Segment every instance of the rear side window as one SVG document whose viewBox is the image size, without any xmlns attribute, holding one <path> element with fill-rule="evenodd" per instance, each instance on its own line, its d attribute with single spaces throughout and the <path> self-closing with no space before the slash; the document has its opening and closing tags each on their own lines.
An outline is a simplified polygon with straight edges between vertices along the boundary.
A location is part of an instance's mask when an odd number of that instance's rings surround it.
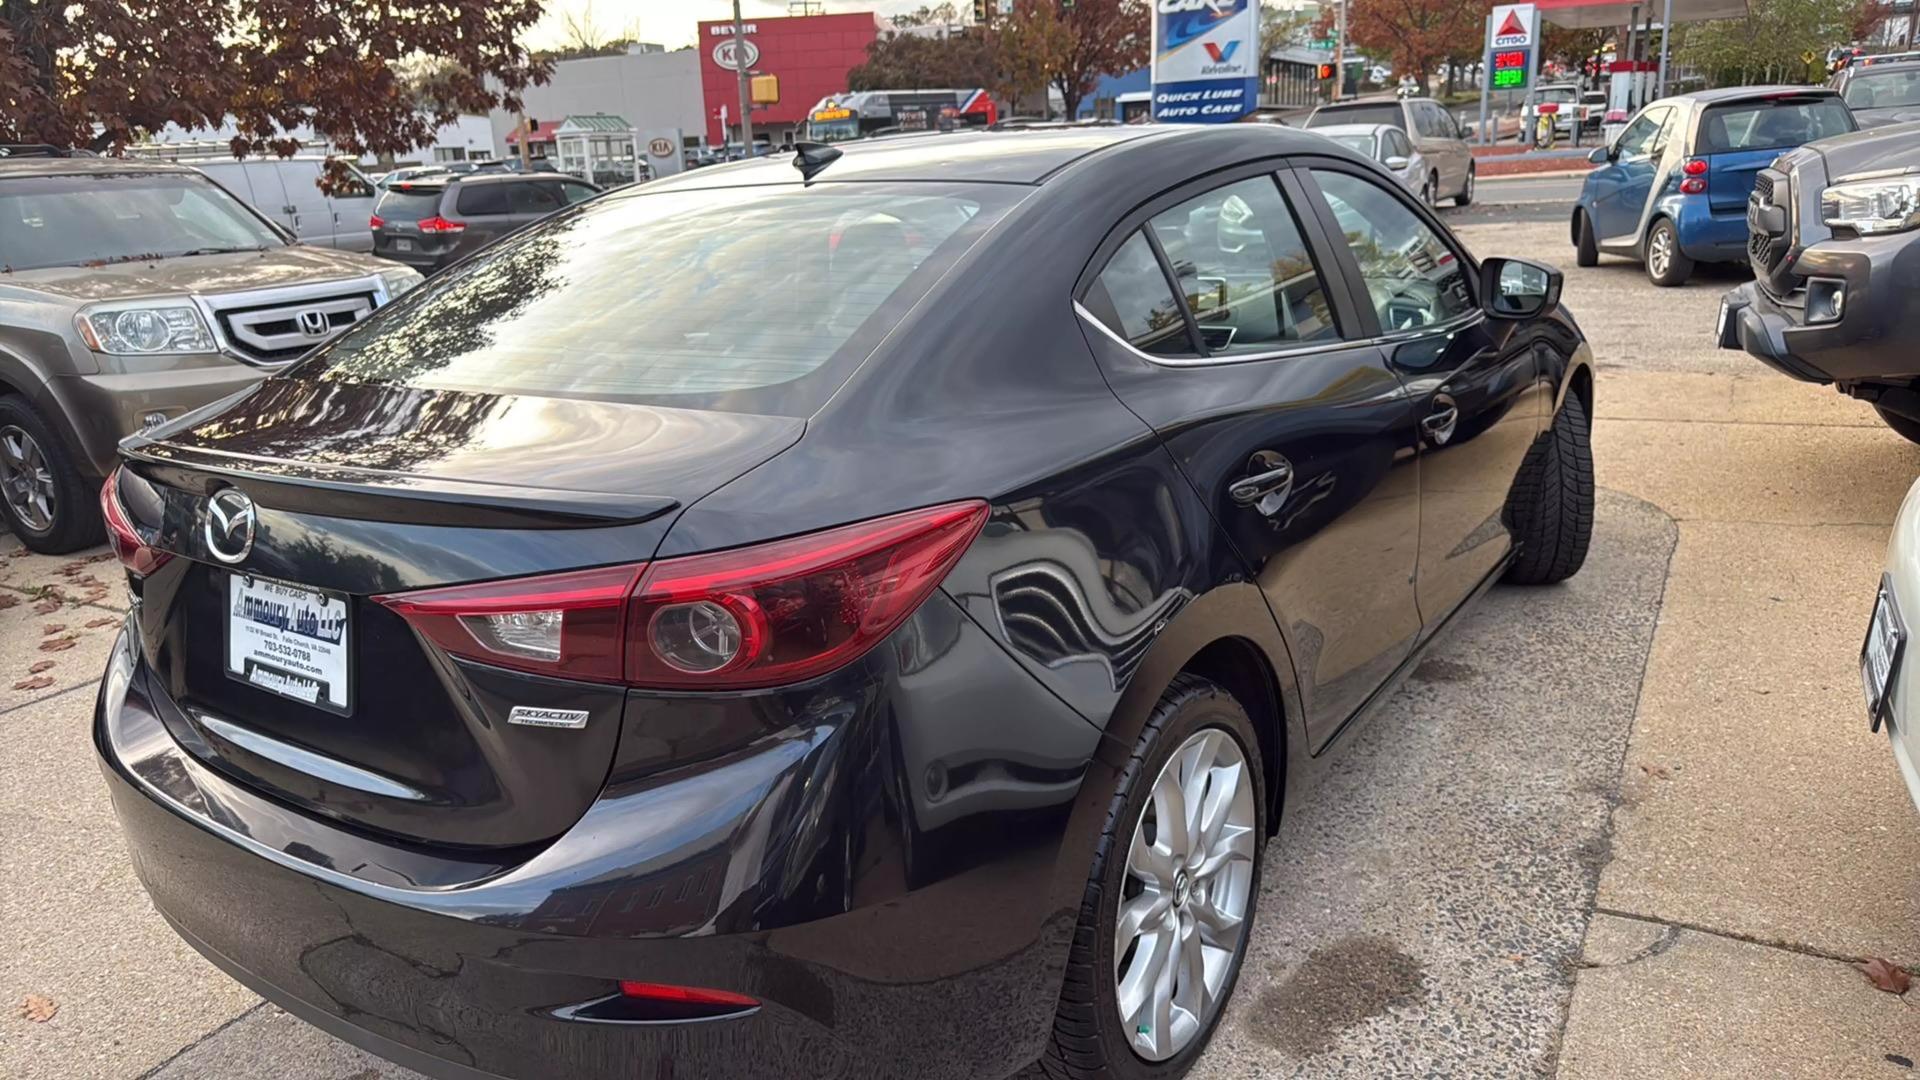
<svg viewBox="0 0 1920 1080">
<path fill-rule="evenodd" d="M 650 191 L 639 189 L 594 200 L 504 239 L 484 258 L 430 281 L 323 348 L 297 370 L 301 378 L 422 388 L 656 403 L 685 407 L 798 416 L 811 415 L 951 266 L 1026 192 L 1013 186 L 918 183 Z"/>
<path fill-rule="evenodd" d="M 497 184 L 457 184 L 456 212 L 463 217 L 502 216 L 510 213 L 505 185 Z"/>
<path fill-rule="evenodd" d="M 1271 176 L 1260 176 L 1222 187 L 1154 216 L 1149 224 L 1171 267 L 1209 353 L 1230 355 L 1269 351 L 1296 342 L 1333 338 L 1339 336 L 1325 291 L 1290 209 Z"/>
<path fill-rule="evenodd" d="M 1307 128 L 1354 124 L 1384 124 L 1405 130 L 1407 123 L 1402 107 L 1396 102 L 1318 109 L 1309 117 Z"/>
<path fill-rule="evenodd" d="M 1111 329 L 1143 352 L 1158 356 L 1192 356 L 1193 351 L 1179 303 L 1145 235 L 1136 231 L 1121 245 L 1099 277 L 1088 298 L 1089 308 Z"/>
<path fill-rule="evenodd" d="M 547 214 L 559 209 L 563 204 L 558 191 L 558 182 L 534 181 L 506 185 L 511 212 L 517 214 Z"/>
<path fill-rule="evenodd" d="M 589 185 L 577 182 L 563 181 L 561 185 L 561 190 L 566 202 L 570 204 L 584 201 L 599 193 L 598 190 Z"/>
<path fill-rule="evenodd" d="M 1811 141 L 1855 130 L 1848 107 L 1837 97 L 1824 96 L 1811 99 L 1784 99 L 1743 102 L 1709 108 L 1702 117 L 1695 153 L 1705 154 L 1795 147 Z"/>
<path fill-rule="evenodd" d="M 439 203 L 444 189 L 438 186 L 426 187 L 390 188 L 382 194 L 375 207 L 374 214 L 386 220 L 416 221 L 435 216 L 439 213 Z"/>
</svg>

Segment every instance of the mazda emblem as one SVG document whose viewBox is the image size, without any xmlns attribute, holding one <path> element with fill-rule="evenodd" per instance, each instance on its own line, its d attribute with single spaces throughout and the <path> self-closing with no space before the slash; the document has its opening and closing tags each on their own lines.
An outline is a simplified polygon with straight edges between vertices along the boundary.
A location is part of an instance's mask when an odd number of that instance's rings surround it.
<svg viewBox="0 0 1920 1080">
<path fill-rule="evenodd" d="M 312 337 L 324 336 L 328 332 L 330 325 L 328 317 L 325 312 L 317 310 L 307 310 L 299 312 L 297 319 L 300 330 L 305 336 Z"/>
<path fill-rule="evenodd" d="M 204 538 L 211 554 L 223 563 L 238 564 L 247 558 L 254 544 L 256 523 L 256 510 L 250 498 L 242 491 L 229 487 L 216 492 L 209 500 L 204 532 Z"/>
</svg>

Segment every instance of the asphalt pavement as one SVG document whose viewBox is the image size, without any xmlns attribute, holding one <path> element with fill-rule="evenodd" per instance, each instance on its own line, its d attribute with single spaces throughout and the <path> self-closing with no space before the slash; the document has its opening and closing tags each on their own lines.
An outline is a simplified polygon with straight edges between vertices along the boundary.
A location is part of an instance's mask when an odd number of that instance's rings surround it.
<svg viewBox="0 0 1920 1080">
<path fill-rule="evenodd" d="M 1564 218 L 1578 179 L 1483 181 L 1475 207 L 1442 211 L 1476 253 L 1533 257 L 1565 268 L 1566 302 L 1590 340 L 1599 365 L 1594 441 L 1602 494 L 1590 561 L 1570 583 L 1536 590 L 1499 586 L 1463 617 L 1379 714 L 1336 749 L 1329 778 L 1285 825 L 1269 864 L 1241 988 L 1196 1077 L 1896 1077 L 1920 1056 L 1920 995 L 1875 992 L 1854 966 L 1872 956 L 1920 966 L 1920 827 L 1881 736 L 1868 734 L 1854 664 L 1889 524 L 1920 457 L 1859 403 L 1779 376 L 1710 340 L 1716 298 L 1742 275 L 1709 271 L 1688 288 L 1657 290 L 1625 259 L 1574 268 Z M 86 738 L 94 681 L 124 601 L 102 552 L 64 560 L 28 556 L 0 535 L 0 729 L 10 753 L 0 777 L 0 998 L 0 1076 L 20 1078 L 376 1080 L 409 1077 L 262 1003 L 199 959 L 159 922 L 133 880 Z M 42 1023 L 15 1010 L 30 994 L 58 1008 Z"/>
</svg>

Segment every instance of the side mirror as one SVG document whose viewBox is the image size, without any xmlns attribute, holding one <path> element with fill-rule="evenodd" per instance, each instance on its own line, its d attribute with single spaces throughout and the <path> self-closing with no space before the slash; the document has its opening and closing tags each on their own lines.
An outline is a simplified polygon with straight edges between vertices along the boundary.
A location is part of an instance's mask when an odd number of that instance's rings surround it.
<svg viewBox="0 0 1920 1080">
<path fill-rule="evenodd" d="M 1409 157 L 1398 155 L 1386 157 L 1383 162 L 1384 166 L 1391 170 L 1397 171 L 1405 168 L 1409 165 L 1410 161 Z"/>
<path fill-rule="evenodd" d="M 1591 151 L 1587 158 L 1590 163 L 1598 165 L 1612 162 L 1612 148 L 1608 146 L 1600 146 Z"/>
<path fill-rule="evenodd" d="M 1563 285 L 1563 274 L 1553 267 L 1520 259 L 1493 257 L 1482 262 L 1480 268 L 1480 294 L 1483 309 L 1490 317 L 1515 320 L 1528 319 L 1550 312 L 1559 302 Z"/>
</svg>

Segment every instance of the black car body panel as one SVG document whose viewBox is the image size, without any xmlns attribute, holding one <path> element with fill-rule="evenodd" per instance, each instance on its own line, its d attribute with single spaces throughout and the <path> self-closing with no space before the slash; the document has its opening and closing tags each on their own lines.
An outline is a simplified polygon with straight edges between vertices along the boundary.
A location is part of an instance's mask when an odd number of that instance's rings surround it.
<svg viewBox="0 0 1920 1080">
<path fill-rule="evenodd" d="M 1443 326 L 1383 327 L 1331 210 L 1307 210 L 1304 229 L 1344 334 L 1310 352 L 1181 366 L 1144 359 L 1086 311 L 1085 286 L 1142 218 L 1199 190 L 1250 177 L 1302 207 L 1320 205 L 1314 168 L 1376 184 L 1447 244 L 1445 231 L 1377 166 L 1281 127 L 1113 128 L 906 137 L 850 148 L 809 182 L 783 158 L 703 170 L 594 201 L 603 223 L 626 201 L 687 194 L 831 207 L 874 184 L 902 199 L 975 185 L 978 231 L 887 303 L 833 357 L 774 396 L 723 395 L 703 406 L 379 385 L 329 372 L 324 354 L 230 408 L 132 444 L 122 495 L 144 536 L 175 558 L 150 574 L 101 694 L 94 735 L 138 868 L 158 907 L 192 944 L 267 997 L 361 1045 L 439 1076 L 1008 1076 L 1037 1058 L 1048 1036 L 1091 854 L 1140 731 L 1175 675 L 1198 672 L 1228 688 L 1254 718 L 1277 824 L 1312 780 L 1315 755 L 1404 675 L 1440 626 L 1499 574 L 1514 551 L 1505 503 L 1522 458 L 1569 392 L 1592 402 L 1592 357 L 1565 312 L 1507 321 L 1475 311 Z M 666 691 L 534 677 L 445 654 L 372 598 L 375 593 L 725 553 L 923 507 L 984 501 L 986 524 L 925 601 L 879 644 L 829 674 L 767 689 Z M 346 594 L 360 623 L 365 713 L 326 721 L 232 681 L 204 652 L 209 588 L 243 571 Z M 723 989 L 759 1005 L 698 1023 L 593 1020 L 623 979 Z M 420 289 L 362 336 L 467 289 L 577 226 L 568 211 Z M 226 484 L 252 494 L 261 525 L 252 556 L 228 570 L 203 538 L 209 496 Z M 1297 482 L 1273 504 L 1242 505 L 1231 492 L 1261 450 L 1291 457 Z M 406 785 L 425 800 L 355 793 L 300 767 L 299 750 Z M 525 701 L 590 714 L 581 730 L 512 727 L 499 711 Z M 1477 290 L 1473 259 L 1452 245 L 1422 272 Z M 237 743 L 194 710 L 247 731 Z"/>
</svg>

